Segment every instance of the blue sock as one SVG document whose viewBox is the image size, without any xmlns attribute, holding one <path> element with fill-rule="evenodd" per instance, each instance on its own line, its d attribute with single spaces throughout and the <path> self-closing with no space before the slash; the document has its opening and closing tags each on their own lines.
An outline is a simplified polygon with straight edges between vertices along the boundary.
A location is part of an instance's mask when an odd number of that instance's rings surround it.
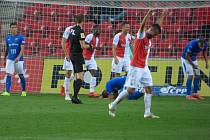
<svg viewBox="0 0 210 140">
<path fill-rule="evenodd" d="M 135 100 L 143 96 L 143 93 L 141 93 L 138 91 L 137 91 L 133 93 L 128 95 L 128 100 Z"/>
<path fill-rule="evenodd" d="M 24 74 L 19 74 L 19 77 L 21 81 L 22 91 L 26 91 L 26 84 L 25 79 L 23 75 Z"/>
<path fill-rule="evenodd" d="M 187 95 L 191 95 L 191 89 L 192 83 L 192 79 L 187 79 L 186 85 L 187 91 Z"/>
<path fill-rule="evenodd" d="M 10 94 L 11 81 L 12 77 L 9 75 L 7 75 L 6 80 L 6 92 L 9 92 Z"/>
<path fill-rule="evenodd" d="M 193 82 L 194 86 L 194 90 L 193 88 L 194 93 L 197 93 L 198 91 L 199 83 L 199 79 L 194 79 L 194 84 Z"/>
</svg>

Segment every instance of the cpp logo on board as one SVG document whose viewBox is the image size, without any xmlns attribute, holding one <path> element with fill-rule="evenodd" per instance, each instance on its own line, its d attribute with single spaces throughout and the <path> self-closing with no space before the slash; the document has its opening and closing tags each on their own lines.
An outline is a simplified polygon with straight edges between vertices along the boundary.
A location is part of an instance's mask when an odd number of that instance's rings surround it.
<svg viewBox="0 0 210 140">
<path fill-rule="evenodd" d="M 157 95 L 164 95 L 179 96 L 186 96 L 186 87 L 182 86 L 156 86 L 154 87 L 153 88 L 153 93 Z"/>
</svg>

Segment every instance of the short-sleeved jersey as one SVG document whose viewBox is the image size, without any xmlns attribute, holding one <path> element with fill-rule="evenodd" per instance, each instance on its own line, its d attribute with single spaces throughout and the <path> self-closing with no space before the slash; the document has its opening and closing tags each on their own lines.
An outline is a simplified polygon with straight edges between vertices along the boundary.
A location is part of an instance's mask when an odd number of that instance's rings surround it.
<svg viewBox="0 0 210 140">
<path fill-rule="evenodd" d="M 99 38 L 94 36 L 92 32 L 91 34 L 87 35 L 85 39 L 85 42 L 91 45 L 92 47 L 92 49 L 84 49 L 83 51 L 83 55 L 85 59 L 89 60 L 93 57 L 94 57 L 95 52 L 95 48 L 97 48 L 99 44 Z"/>
<path fill-rule="evenodd" d="M 137 38 L 135 40 L 134 44 L 134 48 L 133 57 L 131 61 L 131 66 L 142 68 L 145 68 L 143 67 L 147 66 L 147 60 L 149 56 L 151 45 L 151 40 L 147 38 L 146 33 L 144 32 L 140 33 L 139 31 L 137 34 Z"/>
<path fill-rule="evenodd" d="M 106 83 L 106 91 L 107 93 L 111 93 L 112 91 L 116 89 L 119 90 L 122 88 L 123 88 L 124 84 L 125 84 L 126 78 L 125 76 L 121 77 L 117 77 L 110 80 Z"/>
<path fill-rule="evenodd" d="M 83 50 L 80 43 L 80 40 L 84 40 L 85 38 L 84 30 L 78 25 L 75 26 L 71 27 L 73 28 L 70 28 L 69 34 L 68 32 L 69 35 L 68 38 L 69 38 L 70 42 L 71 49 L 70 49 L 71 51 L 71 55 L 82 55 Z"/>
<path fill-rule="evenodd" d="M 6 38 L 6 45 L 8 53 L 7 55 L 7 59 L 11 60 L 15 60 L 18 56 L 21 50 L 21 45 L 24 45 L 25 43 L 24 37 L 22 35 L 18 35 L 12 36 L 13 35 L 8 35 Z M 19 61 L 23 61 L 23 56 L 21 56 L 19 60 Z"/>
<path fill-rule="evenodd" d="M 125 35 L 121 32 L 119 33 L 117 33 L 114 37 L 113 41 L 113 45 L 117 46 L 116 47 L 116 56 L 123 58 L 129 58 L 130 56 L 130 47 L 132 43 L 132 39 L 130 34 L 128 32 L 127 35 Z"/>
<path fill-rule="evenodd" d="M 196 39 L 191 41 L 190 41 L 184 49 L 182 54 L 182 58 L 186 59 L 186 54 L 189 53 L 190 55 L 190 57 L 192 61 L 196 61 L 198 53 L 202 52 L 200 51 L 204 51 L 208 48 L 208 44 L 207 41 L 205 41 L 203 49 L 202 47 L 201 49 L 198 45 L 198 40 Z"/>
<path fill-rule="evenodd" d="M 69 53 L 70 56 L 70 41 L 69 37 L 70 31 L 71 28 L 75 26 L 70 26 L 66 28 L 63 34 L 63 39 L 64 37 L 67 41 L 66 46 L 66 48 Z"/>
</svg>

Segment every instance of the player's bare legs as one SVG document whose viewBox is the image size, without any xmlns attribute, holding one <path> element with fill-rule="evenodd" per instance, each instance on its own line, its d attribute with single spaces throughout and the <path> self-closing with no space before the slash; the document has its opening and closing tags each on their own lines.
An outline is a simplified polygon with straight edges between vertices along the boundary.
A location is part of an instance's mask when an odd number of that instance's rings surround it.
<svg viewBox="0 0 210 140">
<path fill-rule="evenodd" d="M 66 70 L 64 83 L 65 95 L 65 100 L 69 100 L 67 101 L 71 100 L 70 95 L 70 83 L 72 79 L 72 77 L 71 79 L 72 71 L 70 70 Z"/>
<path fill-rule="evenodd" d="M 97 71 L 93 69 L 92 69 L 90 70 L 89 70 L 92 76 L 91 78 L 90 85 L 90 91 L 89 96 L 92 97 L 99 97 L 99 94 L 95 92 L 96 82 L 96 75 Z"/>
</svg>

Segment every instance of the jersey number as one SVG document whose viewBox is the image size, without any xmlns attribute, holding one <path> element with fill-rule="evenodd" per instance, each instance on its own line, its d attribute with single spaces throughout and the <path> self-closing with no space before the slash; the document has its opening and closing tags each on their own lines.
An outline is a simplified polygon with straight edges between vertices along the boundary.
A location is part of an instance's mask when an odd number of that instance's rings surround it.
<svg viewBox="0 0 210 140">
<path fill-rule="evenodd" d="M 11 49 L 11 54 L 16 54 L 16 49 Z"/>
<path fill-rule="evenodd" d="M 71 29 L 70 32 L 72 35 L 75 35 L 75 30 L 73 29 Z"/>
</svg>

